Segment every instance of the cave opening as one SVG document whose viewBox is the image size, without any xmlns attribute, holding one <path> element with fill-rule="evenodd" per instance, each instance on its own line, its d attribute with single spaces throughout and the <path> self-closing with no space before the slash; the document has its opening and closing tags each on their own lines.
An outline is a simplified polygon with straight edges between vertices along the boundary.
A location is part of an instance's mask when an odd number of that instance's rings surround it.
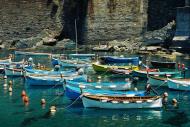
<svg viewBox="0 0 190 127">
<path fill-rule="evenodd" d="M 176 20 L 177 7 L 181 7 L 185 6 L 185 0 L 149 0 L 148 3 L 148 21 L 147 30 L 149 30 L 150 31 L 159 29 L 165 26 L 170 22 L 174 20 Z"/>
</svg>

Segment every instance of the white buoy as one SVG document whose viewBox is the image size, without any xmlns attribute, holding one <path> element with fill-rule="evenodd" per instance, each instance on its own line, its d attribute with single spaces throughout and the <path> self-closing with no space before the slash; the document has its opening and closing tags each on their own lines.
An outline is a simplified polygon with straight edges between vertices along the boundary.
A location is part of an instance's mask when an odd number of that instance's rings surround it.
<svg viewBox="0 0 190 127">
<path fill-rule="evenodd" d="M 6 79 L 7 79 L 7 76 L 5 74 L 3 78 Z"/>
<path fill-rule="evenodd" d="M 50 107 L 50 111 L 53 115 L 56 111 L 56 107 L 55 106 L 52 106 Z"/>
<path fill-rule="evenodd" d="M 7 84 L 5 83 L 2 85 L 5 87 L 7 87 Z"/>
<path fill-rule="evenodd" d="M 96 78 L 100 79 L 103 77 L 99 76 Z"/>
<path fill-rule="evenodd" d="M 11 92 L 13 91 L 12 87 L 9 87 L 8 91 Z"/>
<path fill-rule="evenodd" d="M 163 97 L 168 97 L 168 93 L 166 92 L 164 92 Z"/>
<path fill-rule="evenodd" d="M 41 100 L 41 105 L 45 105 L 46 103 L 46 101 L 43 97 Z"/>
<path fill-rule="evenodd" d="M 138 91 L 138 88 L 136 87 L 134 87 L 134 91 Z"/>
</svg>

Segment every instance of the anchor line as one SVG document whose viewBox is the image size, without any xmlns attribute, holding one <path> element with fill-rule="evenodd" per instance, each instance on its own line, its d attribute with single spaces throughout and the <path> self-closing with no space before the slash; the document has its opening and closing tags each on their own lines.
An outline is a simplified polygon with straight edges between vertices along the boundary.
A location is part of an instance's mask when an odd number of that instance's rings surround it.
<svg viewBox="0 0 190 127">
<path fill-rule="evenodd" d="M 58 109 L 66 109 L 70 107 L 74 104 L 81 98 L 83 97 L 83 94 L 82 94 L 77 98 L 72 102 L 72 103 L 65 107 L 61 108 Z"/>
</svg>

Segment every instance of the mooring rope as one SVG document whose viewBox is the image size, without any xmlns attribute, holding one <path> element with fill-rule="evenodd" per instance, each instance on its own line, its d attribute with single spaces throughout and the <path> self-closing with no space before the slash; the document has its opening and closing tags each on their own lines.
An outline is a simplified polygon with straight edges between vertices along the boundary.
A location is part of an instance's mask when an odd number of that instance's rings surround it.
<svg viewBox="0 0 190 127">
<path fill-rule="evenodd" d="M 164 83 L 163 83 L 157 87 L 156 86 L 155 90 L 159 88 L 165 84 L 166 83 L 168 82 L 165 80 Z"/>
<path fill-rule="evenodd" d="M 65 107 L 61 108 L 58 109 L 66 109 L 70 107 L 74 104 L 81 98 L 83 97 L 83 94 L 82 94 L 77 98 L 72 102 L 72 103 Z"/>
</svg>

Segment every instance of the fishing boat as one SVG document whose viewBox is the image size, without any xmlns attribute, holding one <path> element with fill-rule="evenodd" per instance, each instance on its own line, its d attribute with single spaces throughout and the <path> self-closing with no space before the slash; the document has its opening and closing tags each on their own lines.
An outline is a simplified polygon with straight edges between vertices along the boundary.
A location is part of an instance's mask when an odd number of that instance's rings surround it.
<svg viewBox="0 0 190 127">
<path fill-rule="evenodd" d="M 117 66 L 107 65 L 103 65 L 95 63 L 92 64 L 93 69 L 97 72 L 109 72 L 111 68 L 112 69 L 128 69 L 135 70 L 139 70 L 139 67 L 137 66 L 132 65 L 130 66 Z"/>
<path fill-rule="evenodd" d="M 12 67 L 14 68 L 10 67 L 12 68 L 6 67 L 4 69 L 6 77 L 7 76 L 24 76 L 24 72 L 23 68 L 16 68 Z"/>
<path fill-rule="evenodd" d="M 51 54 L 49 53 L 45 53 L 33 52 L 29 52 L 19 51 L 15 51 L 14 54 L 17 55 L 22 55 L 35 56 L 51 56 Z"/>
<path fill-rule="evenodd" d="M 100 95 L 108 95 L 112 96 L 116 95 L 135 96 L 145 96 L 145 92 L 143 91 L 118 91 L 113 88 L 109 88 L 112 86 L 99 86 L 101 85 L 97 86 L 99 85 L 93 86 L 89 86 L 85 84 L 85 85 L 82 86 L 86 88 L 82 90 L 84 91 L 82 92 L 86 92 L 91 94 Z M 65 87 L 65 94 L 69 99 L 74 100 L 78 98 L 81 94 L 81 89 L 79 87 L 81 86 L 75 86 L 67 84 Z"/>
<path fill-rule="evenodd" d="M 153 86 L 167 86 L 167 78 L 174 78 L 181 79 L 182 78 L 181 75 L 177 75 L 173 76 L 169 75 L 165 76 L 153 75 L 154 76 L 150 75 L 148 77 L 148 83 L 149 83 Z"/>
<path fill-rule="evenodd" d="M 149 69 L 147 70 L 134 70 L 133 69 L 132 74 L 134 77 L 147 78 L 148 75 L 155 75 L 164 76 L 166 75 L 171 76 L 169 75 L 174 76 L 179 75 L 182 73 L 178 71 L 169 72 L 165 71 L 167 72 L 161 72 L 157 69 Z"/>
<path fill-rule="evenodd" d="M 99 60 L 104 61 L 102 62 L 106 64 L 115 63 L 122 63 L 134 65 L 139 65 L 139 57 L 123 57 L 109 56 L 104 56 L 99 58 L 101 59 Z"/>
<path fill-rule="evenodd" d="M 73 70 L 63 71 L 57 71 L 50 69 L 52 70 L 40 69 L 28 68 L 24 68 L 26 75 L 34 74 L 45 75 L 62 75 L 60 74 L 65 75 L 73 75 L 75 72 L 77 75 L 77 72 Z"/>
<path fill-rule="evenodd" d="M 67 55 L 69 56 L 69 59 L 80 59 L 91 60 L 94 56 L 95 58 L 95 54 L 81 54 L 75 53 L 77 54 L 71 54 Z"/>
<path fill-rule="evenodd" d="M 129 97 L 125 95 L 123 96 L 118 96 L 100 95 L 94 95 L 87 93 L 83 93 L 82 99 L 83 105 L 86 108 L 96 108 L 113 109 L 123 109 L 140 108 L 161 108 L 162 106 L 162 98 L 159 96 L 129 96 Z"/>
<path fill-rule="evenodd" d="M 72 80 L 80 82 L 84 82 L 87 81 L 87 76 L 85 75 L 72 75 L 66 76 L 62 75 L 58 76 L 40 75 L 28 75 L 24 78 L 26 78 L 26 83 L 31 86 L 49 86 L 54 85 L 52 86 L 63 85 L 65 82 L 65 80 Z"/>
<path fill-rule="evenodd" d="M 97 89 L 105 89 L 112 90 L 125 91 L 130 89 L 131 87 L 131 83 L 130 81 L 116 82 L 83 82 L 69 81 L 70 80 L 66 81 L 66 84 L 70 86 L 80 87 L 78 86 L 83 85 L 89 88 L 94 89 L 94 88 Z"/>
<path fill-rule="evenodd" d="M 59 65 L 63 67 L 73 68 L 80 67 L 88 67 L 92 65 L 86 61 L 80 60 L 62 60 L 54 58 L 52 58 L 52 65 L 55 65 L 53 66 L 58 65 Z"/>
<path fill-rule="evenodd" d="M 132 72 L 132 70 L 128 69 L 124 69 L 120 68 L 122 69 L 118 68 L 114 68 L 112 69 L 111 67 L 110 71 L 112 74 L 116 74 L 125 76 L 129 76 Z"/>
<path fill-rule="evenodd" d="M 155 68 L 162 68 L 175 69 L 176 63 L 177 62 L 169 62 L 155 61 L 151 61 L 151 65 Z"/>
<path fill-rule="evenodd" d="M 11 58 L 7 58 L 3 59 L 0 59 L 0 63 L 1 65 L 6 63 L 10 63 L 11 62 Z"/>
<path fill-rule="evenodd" d="M 168 78 L 167 81 L 168 87 L 171 89 L 177 90 L 190 91 L 190 79 L 172 79 Z"/>
<path fill-rule="evenodd" d="M 5 61 L 2 63 L 0 63 L 0 71 L 3 75 L 5 72 L 5 67 L 10 68 L 18 68 L 22 66 L 23 66 L 24 62 L 24 60 L 17 62 L 12 62 L 11 59 L 6 62 Z"/>
</svg>

